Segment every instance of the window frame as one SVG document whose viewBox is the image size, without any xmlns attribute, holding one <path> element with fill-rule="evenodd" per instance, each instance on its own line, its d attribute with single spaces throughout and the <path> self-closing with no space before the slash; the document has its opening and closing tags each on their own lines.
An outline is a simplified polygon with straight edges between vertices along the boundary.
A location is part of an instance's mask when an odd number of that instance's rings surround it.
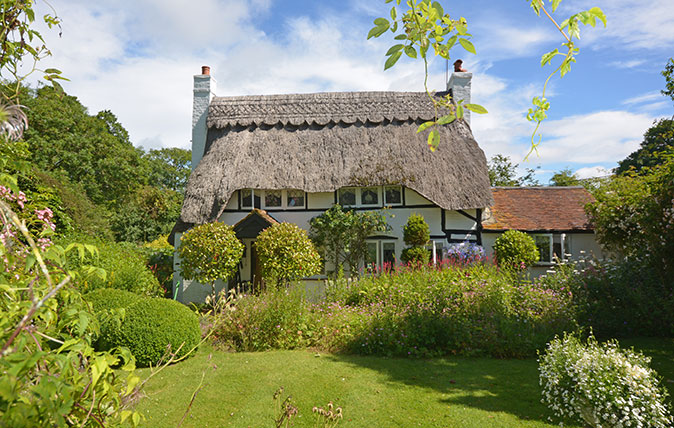
<svg viewBox="0 0 674 428">
<path fill-rule="evenodd" d="M 240 206 L 242 211 L 243 210 L 247 211 L 255 208 L 255 198 L 257 195 L 260 199 L 260 208 L 266 210 L 304 210 L 307 206 L 307 193 L 300 189 L 258 189 L 246 188 L 244 189 L 239 189 Z M 302 192 L 303 196 L 303 205 L 292 206 L 288 205 L 288 190 Z M 281 192 L 281 206 L 267 206 L 266 201 L 267 191 Z M 251 205 L 244 205 L 244 191 L 251 191 Z"/>
<path fill-rule="evenodd" d="M 538 243 L 536 241 L 536 237 L 545 237 L 549 239 L 548 256 L 549 260 L 540 260 L 534 265 L 539 265 L 543 266 L 550 265 L 554 264 L 553 257 L 554 237 L 554 233 L 536 233 L 534 234 L 530 234 L 534 240 L 536 244 L 537 250 L 540 251 Z"/>
<path fill-rule="evenodd" d="M 402 186 L 398 185 L 396 186 L 388 185 L 386 186 L 382 186 L 382 194 L 383 202 L 384 206 L 402 206 L 403 204 L 403 190 Z M 386 197 L 386 192 L 387 188 L 395 188 L 399 191 L 400 195 L 400 202 L 393 203 L 388 201 Z"/>
<path fill-rule="evenodd" d="M 382 200 L 381 190 L 382 186 L 366 186 L 362 187 L 357 187 L 357 202 L 358 202 L 357 206 L 364 207 L 377 207 L 382 206 L 383 198 Z M 375 190 L 377 194 L 377 203 L 373 204 L 367 204 L 363 202 L 363 191 L 367 189 Z"/>
</svg>

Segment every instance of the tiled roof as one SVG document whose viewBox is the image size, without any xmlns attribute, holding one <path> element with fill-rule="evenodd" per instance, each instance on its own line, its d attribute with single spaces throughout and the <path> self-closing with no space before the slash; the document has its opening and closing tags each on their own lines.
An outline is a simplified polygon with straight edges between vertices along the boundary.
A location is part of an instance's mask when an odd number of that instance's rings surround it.
<svg viewBox="0 0 674 428">
<path fill-rule="evenodd" d="M 492 191 L 494 199 L 494 205 L 485 211 L 483 226 L 485 231 L 494 230 L 551 231 L 593 231 L 583 207 L 594 199 L 588 191 L 581 187 L 526 187 L 508 188 L 494 187 Z"/>
</svg>

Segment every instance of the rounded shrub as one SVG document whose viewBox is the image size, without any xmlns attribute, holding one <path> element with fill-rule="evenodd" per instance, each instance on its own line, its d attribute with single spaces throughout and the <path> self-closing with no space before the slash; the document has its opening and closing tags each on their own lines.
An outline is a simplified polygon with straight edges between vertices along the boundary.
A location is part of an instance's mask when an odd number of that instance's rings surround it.
<svg viewBox="0 0 674 428">
<path fill-rule="evenodd" d="M 313 243 L 309 238 L 307 232 L 294 224 L 284 222 L 273 225 L 260 233 L 257 238 L 255 244 L 263 276 L 281 282 L 285 282 L 318 274 L 321 269 L 321 258 Z"/>
<path fill-rule="evenodd" d="M 539 260 L 540 255 L 534 239 L 527 234 L 519 231 L 509 230 L 497 238 L 493 246 L 494 253 L 497 262 L 500 267 L 508 268 L 518 270 L 523 270 Z"/>
<path fill-rule="evenodd" d="M 188 308 L 182 304 L 172 300 L 158 298 L 142 299 L 126 308 L 124 320 L 117 328 L 111 328 L 106 339 L 107 345 L 112 347 L 117 346 L 127 347 L 135 357 L 137 366 L 144 367 L 157 364 L 167 351 L 174 352 L 180 347 L 177 357 L 183 356 L 200 342 L 201 335 L 199 321 L 196 315 Z"/>
<path fill-rule="evenodd" d="M 105 288 L 96 290 L 85 295 L 83 298 L 91 304 L 95 313 L 116 309 L 125 308 L 139 301 L 142 297 L 134 293 L 128 291 L 108 288 Z"/>
<path fill-rule="evenodd" d="M 430 257 L 431 252 L 427 249 L 423 247 L 417 246 L 406 248 L 401 252 L 401 261 L 406 264 L 417 265 L 424 265 L 429 263 Z"/>
<path fill-rule="evenodd" d="M 237 238 L 232 226 L 219 222 L 213 222 L 200 225 L 194 227 L 182 235 L 178 252 L 181 259 L 182 278 L 189 280 L 195 280 L 203 284 L 210 284 L 213 296 L 215 296 L 214 282 L 218 280 L 226 280 L 230 278 L 237 272 L 239 263 L 243 255 L 244 246 Z"/>
<path fill-rule="evenodd" d="M 418 214 L 412 214 L 409 218 L 403 229 L 404 241 L 407 245 L 414 246 L 425 246 L 430 239 L 430 232 L 428 224 L 425 221 L 423 216 Z"/>
</svg>

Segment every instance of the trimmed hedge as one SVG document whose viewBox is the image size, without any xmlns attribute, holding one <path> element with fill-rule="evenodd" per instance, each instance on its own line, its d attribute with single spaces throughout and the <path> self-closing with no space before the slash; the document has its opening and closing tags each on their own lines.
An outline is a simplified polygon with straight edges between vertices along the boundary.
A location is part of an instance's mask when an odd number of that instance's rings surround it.
<svg viewBox="0 0 674 428">
<path fill-rule="evenodd" d="M 156 364 L 166 352 L 169 347 L 173 352 L 184 343 L 177 356 L 183 356 L 200 342 L 201 334 L 198 318 L 191 310 L 182 304 L 172 300 L 157 298 L 144 298 L 126 308 L 124 320 L 117 328 L 110 328 L 105 335 L 105 341 L 108 346 L 126 346 L 136 358 L 136 366 L 145 367 Z"/>
</svg>

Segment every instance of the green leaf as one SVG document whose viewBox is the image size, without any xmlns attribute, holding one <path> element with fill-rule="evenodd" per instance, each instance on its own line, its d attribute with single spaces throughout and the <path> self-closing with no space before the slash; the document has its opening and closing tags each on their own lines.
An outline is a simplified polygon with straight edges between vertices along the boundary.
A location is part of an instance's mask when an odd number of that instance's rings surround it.
<svg viewBox="0 0 674 428">
<path fill-rule="evenodd" d="M 544 66 L 549 63 L 558 53 L 558 49 L 554 49 L 554 50 L 547 53 L 542 56 L 541 61 L 541 66 Z"/>
<path fill-rule="evenodd" d="M 407 36 L 404 34 L 400 34 L 396 36 L 393 38 L 396 40 L 407 40 Z"/>
<path fill-rule="evenodd" d="M 588 12 L 592 14 L 602 21 L 603 22 L 605 28 L 607 25 L 607 21 L 606 16 L 602 10 L 598 7 L 594 7 L 588 10 Z"/>
<path fill-rule="evenodd" d="M 374 24 L 379 27 L 384 27 L 384 26 L 388 28 L 390 26 L 390 22 L 387 19 L 383 18 L 377 18 L 374 20 Z"/>
<path fill-rule="evenodd" d="M 391 12 L 390 10 L 390 15 L 393 21 L 396 21 L 397 17 L 397 12 L 396 7 L 392 7 Z"/>
<path fill-rule="evenodd" d="M 471 111 L 478 114 L 486 114 L 488 113 L 487 109 L 480 105 L 476 104 L 465 104 L 464 107 Z"/>
<path fill-rule="evenodd" d="M 458 103 L 456 107 L 456 115 L 457 119 L 461 119 L 464 115 L 464 109 L 462 105 L 462 104 Z"/>
<path fill-rule="evenodd" d="M 441 17 L 444 15 L 444 11 L 442 5 L 438 2 L 436 1 L 432 3 L 433 10 L 434 9 L 435 9 L 438 15 Z"/>
<path fill-rule="evenodd" d="M 385 67 L 384 70 L 386 70 L 394 66 L 397 61 L 398 61 L 402 54 L 402 51 L 397 51 L 390 56 L 385 63 Z"/>
<path fill-rule="evenodd" d="M 429 149 L 433 152 L 436 150 L 439 144 L 439 135 L 438 131 L 434 129 L 429 133 L 427 142 L 428 140 Z"/>
<path fill-rule="evenodd" d="M 471 53 L 476 54 L 476 51 L 473 45 L 470 41 L 466 39 L 461 38 L 460 37 L 459 42 L 463 48 L 467 51 Z"/>
<path fill-rule="evenodd" d="M 369 39 L 373 37 L 375 37 L 375 38 L 380 36 L 387 31 L 387 28 L 381 27 L 374 27 L 369 31 L 367 39 Z"/>
<path fill-rule="evenodd" d="M 393 46 L 386 52 L 386 56 L 389 56 L 397 52 L 401 51 L 404 46 L 405 45 L 399 44 Z"/>
<path fill-rule="evenodd" d="M 413 58 L 417 58 L 417 54 L 416 49 L 412 46 L 406 46 L 405 49 L 405 53 L 408 57 Z"/>
<path fill-rule="evenodd" d="M 555 12 L 562 0 L 552 0 L 552 11 Z"/>
<path fill-rule="evenodd" d="M 437 122 L 433 121 L 429 121 L 425 122 L 420 125 L 419 126 L 416 132 L 417 133 L 419 133 L 423 131 L 429 127 L 434 125 Z"/>
</svg>

